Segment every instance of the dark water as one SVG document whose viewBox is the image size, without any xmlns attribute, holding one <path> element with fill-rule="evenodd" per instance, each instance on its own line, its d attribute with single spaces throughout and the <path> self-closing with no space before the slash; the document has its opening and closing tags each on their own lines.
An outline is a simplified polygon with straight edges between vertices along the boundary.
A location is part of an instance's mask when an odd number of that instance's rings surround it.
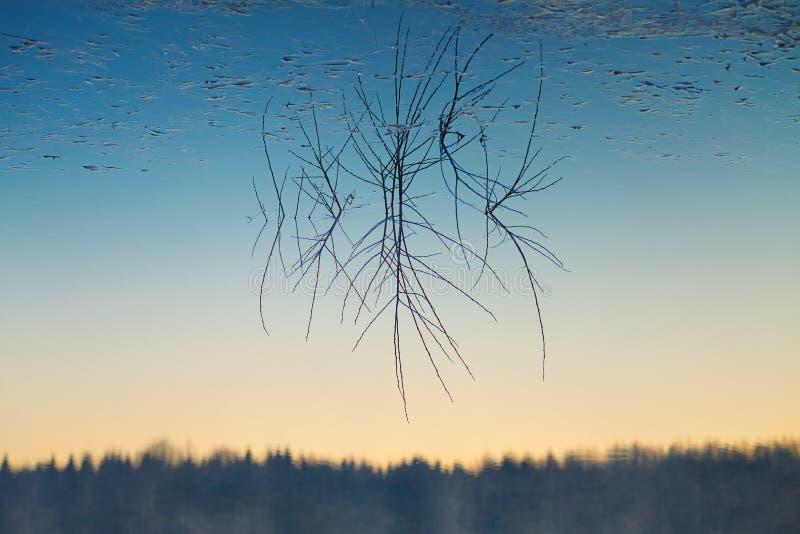
<svg viewBox="0 0 800 534">
<path fill-rule="evenodd" d="M 465 57 L 486 35 L 495 34 L 473 64 L 468 80 L 484 79 L 521 60 L 527 64 L 497 88 L 498 95 L 517 90 L 497 124 L 528 119 L 528 113 L 513 113 L 535 96 L 539 40 L 543 41 L 547 124 L 540 129 L 567 144 L 567 148 L 605 139 L 607 147 L 655 144 L 662 158 L 696 157 L 715 166 L 749 156 L 738 147 L 723 151 L 693 145 L 704 133 L 699 122 L 711 112 L 743 125 L 769 125 L 769 138 L 797 138 L 798 3 L 777 1 L 644 2 L 487 2 L 244 2 L 188 1 L 3 3 L 2 43 L 3 47 L 0 156 L 3 172 L 42 170 L 64 172 L 147 172 L 180 164 L 193 165 L 221 156 L 214 144 L 222 137 L 233 138 L 249 147 L 258 144 L 259 116 L 268 97 L 286 117 L 314 102 L 317 108 L 339 107 L 360 73 L 370 91 L 384 90 L 391 75 L 396 27 L 401 14 L 410 33 L 408 76 L 429 56 L 432 46 L 450 24 L 462 26 L 461 54 Z M 611 126 L 607 136 L 592 137 L 605 121 L 626 123 L 625 132 Z M 663 143 L 659 138 L 677 130 L 682 138 Z M 739 132 L 746 140 L 755 133 L 743 127 Z M 484 104 L 498 106 L 504 99 L 494 98 Z"/>
</svg>

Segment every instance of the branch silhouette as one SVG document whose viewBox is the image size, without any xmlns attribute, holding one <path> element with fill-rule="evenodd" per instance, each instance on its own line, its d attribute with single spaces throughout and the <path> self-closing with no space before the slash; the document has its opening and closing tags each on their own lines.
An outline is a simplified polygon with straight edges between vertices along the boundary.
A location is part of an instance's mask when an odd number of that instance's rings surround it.
<svg viewBox="0 0 800 534">
<path fill-rule="evenodd" d="M 531 286 L 537 325 L 542 341 L 542 379 L 546 355 L 544 326 L 538 292 L 542 290 L 532 266 L 532 255 L 536 253 L 563 270 L 564 263 L 540 241 L 546 236 L 532 225 L 515 223 L 515 219 L 526 217 L 524 200 L 562 180 L 548 175 L 563 157 L 535 169 L 542 147 L 534 148 L 543 84 L 543 55 L 540 41 L 538 87 L 529 133 L 518 171 L 507 178 L 499 166 L 493 170 L 488 131 L 500 113 L 508 109 L 507 99 L 495 105 L 486 105 L 499 83 L 526 63 L 522 60 L 492 76 L 477 78 L 472 68 L 492 34 L 464 54 L 460 27 L 446 28 L 418 69 L 411 69 L 409 53 L 410 31 L 401 18 L 396 27 L 390 92 L 371 91 L 359 73 L 350 100 L 343 96 L 338 118 L 344 131 L 325 133 L 313 95 L 307 106 L 291 117 L 298 134 L 287 154 L 293 164 L 280 179 L 273 168 L 270 140 L 280 137 L 267 130 L 270 99 L 262 115 L 262 140 L 275 215 L 260 288 L 259 313 L 263 329 L 269 334 L 265 313 L 267 276 L 274 271 L 288 279 L 295 291 L 304 280 L 311 280 L 311 298 L 305 338 L 310 338 L 317 298 L 343 282 L 340 322 L 345 320 L 350 309 L 355 324 L 364 323 L 352 349 L 356 350 L 381 317 L 391 321 L 396 384 L 408 420 L 403 353 L 408 342 L 406 328 L 420 344 L 445 394 L 454 401 L 441 372 L 441 359 L 459 363 L 472 378 L 476 379 L 439 309 L 432 286 L 446 287 L 495 320 L 495 316 L 472 291 L 483 276 L 490 276 L 507 289 L 497 271 L 493 252 L 506 243 L 511 246 Z M 457 250 L 469 270 L 473 265 L 480 270 L 474 285 L 454 281 L 435 259 Z M 444 228 L 422 205 L 439 194 L 438 181 L 452 201 L 452 227 Z M 293 222 L 294 259 L 285 261 L 284 226 L 287 217 Z M 482 221 L 481 251 L 470 246 L 472 220 Z M 253 182 L 263 222 L 253 249 L 269 225 L 268 212 Z M 482 165 L 474 165 L 469 155 L 482 154 Z"/>
</svg>

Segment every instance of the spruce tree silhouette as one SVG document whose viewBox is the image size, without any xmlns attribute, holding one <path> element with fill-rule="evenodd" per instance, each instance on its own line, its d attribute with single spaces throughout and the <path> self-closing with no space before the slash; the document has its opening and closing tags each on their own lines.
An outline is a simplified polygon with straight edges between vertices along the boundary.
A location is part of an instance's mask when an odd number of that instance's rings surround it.
<svg viewBox="0 0 800 534">
<path fill-rule="evenodd" d="M 786 442 L 746 449 L 710 445 L 694 449 L 673 449 L 665 453 L 634 447 L 617 447 L 601 461 L 570 454 L 559 460 L 551 456 L 540 460 L 487 462 L 476 470 L 444 469 L 419 458 L 382 468 L 350 462 L 333 464 L 295 457 L 283 450 L 260 462 L 224 452 L 196 462 L 184 459 L 169 463 L 153 456 L 136 463 L 114 454 L 103 458 L 96 471 L 46 463 L 33 468 L 11 469 L 5 459 L 0 467 L 0 533 L 79 532 L 83 534 L 207 532 L 267 533 L 368 532 L 379 534 L 405 532 L 519 533 L 545 532 L 795 532 L 800 521 L 800 443 Z"/>
</svg>

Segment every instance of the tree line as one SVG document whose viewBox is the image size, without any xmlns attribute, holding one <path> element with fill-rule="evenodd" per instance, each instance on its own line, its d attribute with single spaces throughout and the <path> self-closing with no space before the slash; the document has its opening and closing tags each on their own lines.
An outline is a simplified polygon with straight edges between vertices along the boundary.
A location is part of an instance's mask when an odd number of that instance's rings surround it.
<svg viewBox="0 0 800 534">
<path fill-rule="evenodd" d="M 243 456 L 221 451 L 199 461 L 168 454 L 170 448 L 154 447 L 132 460 L 128 455 L 108 454 L 95 464 L 89 456 L 59 468 L 54 461 L 14 470 L 5 458 L 0 469 L 0 533 L 207 533 L 216 532 L 255 533 L 352 532 L 379 533 L 439 532 L 477 533 L 554 532 L 800 532 L 800 443 L 790 442 L 745 449 L 709 445 L 691 449 L 670 448 L 666 453 L 636 446 L 613 449 L 601 460 L 569 454 L 562 459 L 486 461 L 479 469 L 446 468 L 419 458 L 385 468 L 345 460 L 339 464 L 293 457 L 289 451 L 274 451 L 258 462 L 249 452 Z"/>
</svg>

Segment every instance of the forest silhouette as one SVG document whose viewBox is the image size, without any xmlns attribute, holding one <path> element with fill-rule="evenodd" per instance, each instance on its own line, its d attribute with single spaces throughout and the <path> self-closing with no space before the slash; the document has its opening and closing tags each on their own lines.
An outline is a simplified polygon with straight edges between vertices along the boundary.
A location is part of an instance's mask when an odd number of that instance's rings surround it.
<svg viewBox="0 0 800 534">
<path fill-rule="evenodd" d="M 478 469 L 468 470 L 458 465 L 446 468 L 419 458 L 382 468 L 352 461 L 334 463 L 293 457 L 288 450 L 271 452 L 260 462 L 248 451 L 244 456 L 221 450 L 200 461 L 181 455 L 163 441 L 135 457 L 109 453 L 96 463 L 87 455 L 60 468 L 53 462 L 12 470 L 6 457 L 0 468 L 0 532 L 53 533 L 209 533 L 213 532 L 256 533 L 352 532 L 379 533 L 446 532 L 473 533 L 560 532 L 798 532 L 800 520 L 800 442 L 793 441 L 744 448 L 715 445 L 659 451 L 638 446 L 616 447 L 601 458 L 570 453 L 561 458 L 485 461 Z"/>
</svg>

